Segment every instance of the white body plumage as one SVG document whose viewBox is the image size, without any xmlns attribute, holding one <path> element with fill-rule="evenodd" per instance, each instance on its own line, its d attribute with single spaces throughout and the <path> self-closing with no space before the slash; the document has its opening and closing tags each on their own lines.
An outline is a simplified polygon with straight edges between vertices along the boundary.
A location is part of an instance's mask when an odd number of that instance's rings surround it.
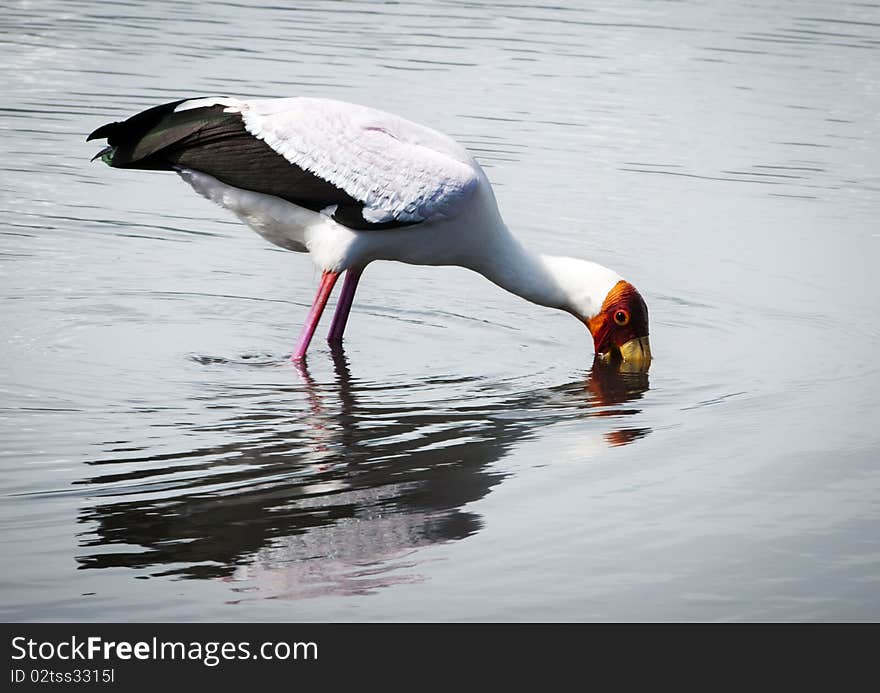
<svg viewBox="0 0 880 693">
<path fill-rule="evenodd" d="M 274 196 L 230 186 L 205 173 L 182 168 L 179 173 L 197 192 L 231 211 L 270 242 L 293 251 L 308 251 L 317 265 L 324 270 L 340 271 L 381 259 L 422 265 L 458 265 L 478 272 L 500 286 L 537 304 L 568 311 L 587 319 L 597 314 L 612 287 L 622 279 L 616 272 L 597 264 L 579 259 L 534 254 L 525 249 L 504 225 L 486 174 L 465 148 L 444 134 L 382 111 L 328 99 L 291 98 L 246 101 L 225 97 L 185 101 L 176 107 L 177 111 L 222 104 L 227 112 L 239 113 L 249 134 L 262 140 L 291 163 L 319 175 L 363 203 L 363 216 L 367 222 L 406 221 L 413 225 L 389 229 L 354 230 L 333 220 L 333 207 L 316 212 Z"/>
</svg>

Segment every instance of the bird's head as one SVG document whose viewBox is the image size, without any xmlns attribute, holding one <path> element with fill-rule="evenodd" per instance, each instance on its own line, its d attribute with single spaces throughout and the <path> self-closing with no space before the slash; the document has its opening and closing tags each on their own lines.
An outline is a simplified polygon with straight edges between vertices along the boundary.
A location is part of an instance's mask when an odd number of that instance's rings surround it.
<svg viewBox="0 0 880 693">
<path fill-rule="evenodd" d="M 626 281 L 620 279 L 608 292 L 598 313 L 584 321 L 593 337 L 596 356 L 605 361 L 621 360 L 629 368 L 646 371 L 652 359 L 649 342 L 648 313 L 646 304 L 636 288 Z"/>
</svg>

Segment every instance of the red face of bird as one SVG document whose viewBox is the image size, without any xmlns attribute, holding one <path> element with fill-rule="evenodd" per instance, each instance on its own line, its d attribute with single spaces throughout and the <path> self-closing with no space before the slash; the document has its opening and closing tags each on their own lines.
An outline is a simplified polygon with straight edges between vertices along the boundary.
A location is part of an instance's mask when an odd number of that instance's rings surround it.
<svg viewBox="0 0 880 693">
<path fill-rule="evenodd" d="M 593 336 L 596 356 L 605 361 L 621 360 L 630 368 L 646 371 L 652 359 L 649 342 L 648 317 L 647 306 L 638 291 L 628 282 L 620 280 L 609 292 L 598 314 L 585 322 Z"/>
</svg>

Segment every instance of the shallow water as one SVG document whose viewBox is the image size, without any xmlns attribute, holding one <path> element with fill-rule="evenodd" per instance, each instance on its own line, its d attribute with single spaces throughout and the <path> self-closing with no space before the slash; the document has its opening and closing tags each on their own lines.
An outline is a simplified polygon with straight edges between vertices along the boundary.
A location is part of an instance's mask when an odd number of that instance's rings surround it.
<svg viewBox="0 0 880 693">
<path fill-rule="evenodd" d="M 880 5 L 869 3 L 704 3 L 631 1 L 581 9 L 505 3 L 275 3 L 14 2 L 0 16 L 4 98 L 0 113 L 0 321 L 0 479 L 3 569 L 0 616 L 8 620 L 307 620 L 880 619 L 880 329 L 878 325 Z M 175 98 L 220 92 L 246 96 L 321 95 L 374 105 L 444 130 L 468 145 L 488 171 L 509 227 L 539 250 L 586 257 L 615 268 L 638 285 L 651 310 L 654 363 L 648 376 L 619 375 L 592 364 L 590 335 L 572 318 L 530 305 L 463 270 L 375 264 L 364 275 L 342 353 L 316 339 L 305 369 L 286 361 L 319 278 L 307 257 L 275 249 L 169 174 L 115 170 L 87 162 L 97 149 L 83 137 L 98 125 Z"/>
</svg>

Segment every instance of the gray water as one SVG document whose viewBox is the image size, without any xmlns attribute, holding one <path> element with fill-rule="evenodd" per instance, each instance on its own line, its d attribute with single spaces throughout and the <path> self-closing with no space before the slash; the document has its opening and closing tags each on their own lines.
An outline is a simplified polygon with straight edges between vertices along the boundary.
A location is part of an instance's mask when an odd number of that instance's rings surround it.
<svg viewBox="0 0 880 693">
<path fill-rule="evenodd" d="M 4 2 L 0 23 L 3 97 L 0 109 L 0 455 L 0 618 L 8 620 L 300 620 L 879 619 L 880 610 L 880 348 L 878 260 L 880 253 L 880 5 L 866 2 L 606 2 L 537 7 L 528 3 L 436 2 L 402 3 L 98 2 Z M 374 263 L 364 275 L 341 353 L 317 339 L 302 370 L 287 361 L 320 277 L 308 257 L 274 248 L 170 174 L 114 170 L 88 160 L 99 148 L 83 139 L 96 126 L 168 100 L 217 93 L 251 96 L 321 95 L 377 106 L 447 132 L 470 147 L 489 174 L 508 226 L 538 251 L 584 257 L 615 268 L 639 287 L 651 310 L 654 363 L 648 375 L 624 375 L 593 366 L 589 334 L 572 317 L 527 304 L 466 270 Z"/>
</svg>

